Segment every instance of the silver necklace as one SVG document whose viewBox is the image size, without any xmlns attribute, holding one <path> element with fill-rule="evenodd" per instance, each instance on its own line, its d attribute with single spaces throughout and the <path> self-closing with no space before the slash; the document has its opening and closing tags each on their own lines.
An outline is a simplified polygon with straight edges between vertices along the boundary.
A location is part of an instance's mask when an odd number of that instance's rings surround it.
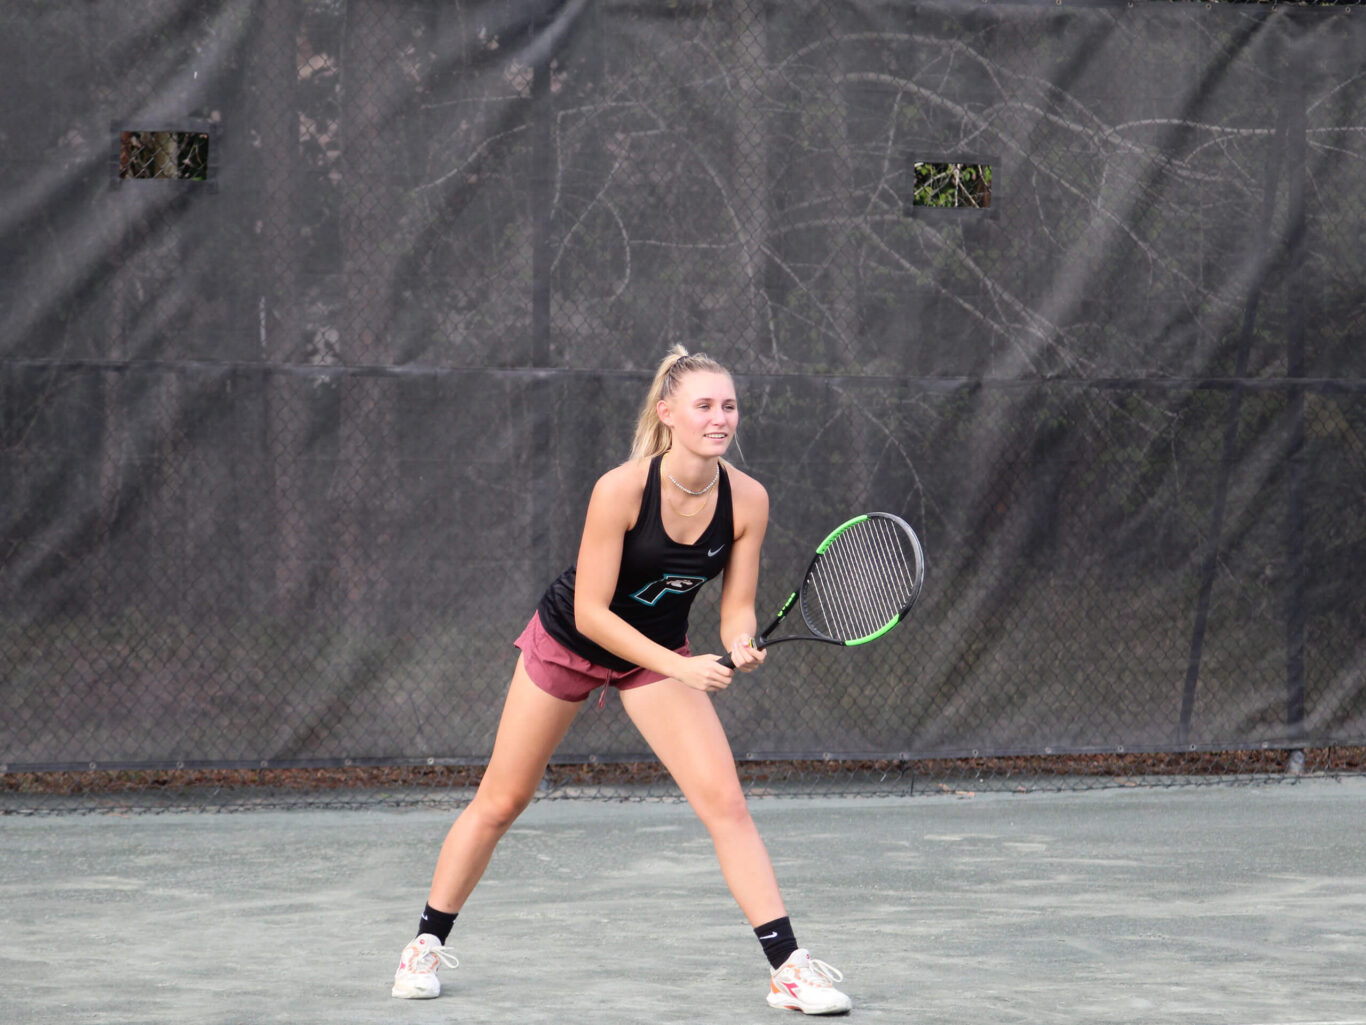
<svg viewBox="0 0 1366 1025">
<path fill-rule="evenodd" d="M 704 495 L 713 489 L 719 480 L 720 464 L 718 460 L 715 474 L 710 483 L 700 490 L 693 490 L 686 487 L 679 482 L 672 474 L 665 470 L 665 474 L 673 485 L 689 495 L 695 497 Z"/>
</svg>

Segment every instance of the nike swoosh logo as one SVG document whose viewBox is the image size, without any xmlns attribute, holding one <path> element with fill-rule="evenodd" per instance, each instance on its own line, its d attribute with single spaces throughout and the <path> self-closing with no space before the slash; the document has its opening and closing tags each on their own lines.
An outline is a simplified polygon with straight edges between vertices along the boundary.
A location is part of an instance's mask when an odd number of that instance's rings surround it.
<svg viewBox="0 0 1366 1025">
<path fill-rule="evenodd" d="M 779 934 L 776 931 L 772 933 L 758 938 L 762 941 L 777 938 Z"/>
<path fill-rule="evenodd" d="M 709 557 L 713 557 L 720 553 L 726 546 L 726 544 L 724 544 L 713 550 L 709 550 L 707 554 Z"/>
</svg>

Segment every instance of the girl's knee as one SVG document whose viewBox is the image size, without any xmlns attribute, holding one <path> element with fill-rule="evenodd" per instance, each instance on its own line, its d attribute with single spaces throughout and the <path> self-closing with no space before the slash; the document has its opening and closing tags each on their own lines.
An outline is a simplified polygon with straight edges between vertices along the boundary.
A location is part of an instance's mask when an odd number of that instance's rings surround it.
<svg viewBox="0 0 1366 1025">
<path fill-rule="evenodd" d="M 515 790 L 487 790 L 481 787 L 468 807 L 467 812 L 477 817 L 480 824 L 501 834 L 507 830 L 530 804 L 534 796 L 534 791 L 526 792 Z"/>
<path fill-rule="evenodd" d="M 749 827 L 751 822 L 747 801 L 742 791 L 737 787 L 723 786 L 706 792 L 697 796 L 693 803 L 693 809 L 709 830 L 733 828 L 738 826 Z"/>
</svg>

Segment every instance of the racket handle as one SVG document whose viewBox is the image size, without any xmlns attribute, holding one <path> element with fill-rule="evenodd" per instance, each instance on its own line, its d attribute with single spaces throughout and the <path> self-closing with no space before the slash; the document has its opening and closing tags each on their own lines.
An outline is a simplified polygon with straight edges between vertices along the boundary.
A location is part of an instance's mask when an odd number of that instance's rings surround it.
<svg viewBox="0 0 1366 1025">
<path fill-rule="evenodd" d="M 767 646 L 765 638 L 761 637 L 751 638 L 749 646 L 757 650 L 761 650 Z M 730 657 L 729 652 L 718 659 L 718 663 L 726 668 L 733 669 L 735 668 L 734 664 Z"/>
</svg>

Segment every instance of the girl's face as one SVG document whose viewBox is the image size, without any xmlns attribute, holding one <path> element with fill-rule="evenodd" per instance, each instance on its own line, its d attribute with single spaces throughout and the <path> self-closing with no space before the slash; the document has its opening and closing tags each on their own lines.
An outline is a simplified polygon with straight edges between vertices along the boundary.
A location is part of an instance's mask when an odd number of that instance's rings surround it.
<svg viewBox="0 0 1366 1025">
<path fill-rule="evenodd" d="M 674 447 L 684 449 L 704 458 L 722 456 L 735 435 L 739 416 L 734 384 L 729 375 L 721 372 L 699 370 L 688 374 L 680 380 L 671 396 L 659 402 L 658 413 L 661 421 L 671 429 Z"/>
</svg>

